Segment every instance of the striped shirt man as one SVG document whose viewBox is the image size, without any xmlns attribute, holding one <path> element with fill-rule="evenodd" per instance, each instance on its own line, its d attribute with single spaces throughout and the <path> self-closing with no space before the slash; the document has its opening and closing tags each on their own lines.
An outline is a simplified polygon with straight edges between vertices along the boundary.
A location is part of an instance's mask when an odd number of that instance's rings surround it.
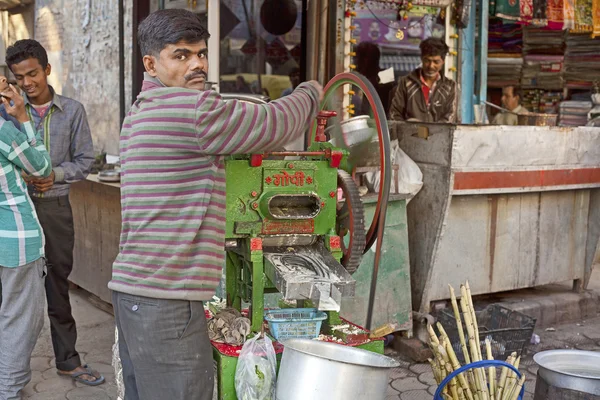
<svg viewBox="0 0 600 400">
<path fill-rule="evenodd" d="M 216 92 L 191 90 L 177 87 L 165 87 L 156 79 L 146 74 L 142 90 L 124 122 L 120 141 L 122 228 L 119 254 L 113 265 L 113 276 L 108 288 L 116 291 L 141 296 L 166 299 L 198 301 L 210 300 L 220 280 L 224 263 L 225 204 L 225 183 L 224 156 L 228 154 L 240 154 L 273 150 L 303 135 L 318 108 L 319 92 L 310 84 L 301 84 L 294 93 L 267 105 L 257 105 L 234 101 L 225 103 Z"/>
<path fill-rule="evenodd" d="M 13 123 L 0 118 L 0 263 L 1 267 L 17 267 L 26 265 L 44 256 L 44 238 L 41 227 L 30 198 L 27 193 L 27 186 L 21 176 L 22 171 L 36 177 L 47 177 L 52 171 L 50 157 L 40 137 L 35 135 L 31 122 L 22 123 L 23 132 L 16 128 Z"/>
</svg>

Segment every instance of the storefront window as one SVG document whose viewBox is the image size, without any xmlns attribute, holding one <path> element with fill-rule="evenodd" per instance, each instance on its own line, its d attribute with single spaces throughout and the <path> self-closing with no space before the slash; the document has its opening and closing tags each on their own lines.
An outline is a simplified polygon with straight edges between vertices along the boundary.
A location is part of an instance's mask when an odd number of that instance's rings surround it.
<svg viewBox="0 0 600 400">
<path fill-rule="evenodd" d="M 380 67 L 384 69 L 393 68 L 396 79 L 409 73 L 420 65 L 421 61 L 419 55 L 419 44 L 424 40 L 430 37 L 444 38 L 445 32 L 444 24 L 440 17 L 441 8 L 412 6 L 409 10 L 402 10 L 396 5 L 368 1 L 364 7 L 356 10 L 357 16 L 352 20 L 356 28 L 352 34 L 358 43 L 369 42 L 376 44 L 380 48 L 381 54 Z"/>
<path fill-rule="evenodd" d="M 263 94 L 274 100 L 280 97 L 292 86 L 289 75 L 296 72 L 304 65 L 301 59 L 302 51 L 302 0 L 221 0 L 221 32 L 220 87 L 222 92 Z"/>
</svg>

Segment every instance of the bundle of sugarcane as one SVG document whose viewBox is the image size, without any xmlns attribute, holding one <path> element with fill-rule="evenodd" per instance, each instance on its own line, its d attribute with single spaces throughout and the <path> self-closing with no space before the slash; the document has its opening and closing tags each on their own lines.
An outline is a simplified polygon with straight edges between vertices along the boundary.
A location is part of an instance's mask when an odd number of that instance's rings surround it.
<svg viewBox="0 0 600 400">
<path fill-rule="evenodd" d="M 463 372 L 449 382 L 442 394 L 445 399 L 452 400 L 517 400 L 525 380 L 524 373 L 519 380 L 516 373 L 506 367 L 501 367 L 499 378 L 495 367 L 488 367 L 486 378 L 485 368 L 477 368 Z M 484 359 L 479 337 L 479 329 L 468 282 L 461 286 L 460 311 L 453 287 L 449 284 L 452 307 L 456 321 L 461 348 L 467 365 Z M 428 360 L 432 368 L 433 374 L 438 385 L 449 375 L 461 367 L 451 342 L 443 326 L 438 321 L 439 338 L 432 326 L 428 324 L 429 344 L 435 358 Z M 493 360 L 491 344 L 490 340 L 486 338 L 485 343 L 485 355 L 487 360 Z M 520 360 L 516 353 L 512 353 L 506 361 L 518 369 Z M 463 327 L 463 318 L 468 340 L 468 346 Z"/>
</svg>

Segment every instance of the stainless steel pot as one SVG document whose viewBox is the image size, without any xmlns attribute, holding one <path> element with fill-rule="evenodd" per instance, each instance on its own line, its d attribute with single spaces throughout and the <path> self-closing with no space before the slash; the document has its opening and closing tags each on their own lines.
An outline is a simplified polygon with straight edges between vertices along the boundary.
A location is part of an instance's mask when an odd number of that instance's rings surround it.
<svg viewBox="0 0 600 400">
<path fill-rule="evenodd" d="M 546 381 L 548 384 L 559 388 L 572 390 L 600 396 L 600 353 L 596 352 L 576 350 L 551 350 L 541 352 L 534 355 L 534 361 L 539 365 L 538 376 Z"/>
<path fill-rule="evenodd" d="M 284 350 L 279 371 L 276 393 L 276 400 L 381 400 L 385 399 L 388 385 L 389 374 L 392 368 L 398 367 L 399 363 L 388 357 L 364 350 L 352 348 L 347 346 L 312 340 L 292 339 L 284 342 Z"/>
</svg>

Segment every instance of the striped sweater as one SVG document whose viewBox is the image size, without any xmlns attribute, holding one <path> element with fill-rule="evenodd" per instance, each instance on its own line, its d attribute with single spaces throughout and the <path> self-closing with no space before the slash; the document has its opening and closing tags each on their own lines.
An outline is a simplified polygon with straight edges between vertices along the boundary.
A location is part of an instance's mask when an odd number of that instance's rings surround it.
<svg viewBox="0 0 600 400">
<path fill-rule="evenodd" d="M 141 92 L 124 122 L 120 137 L 122 227 L 119 253 L 113 265 L 112 279 L 108 288 L 117 291 L 146 297 L 202 301 L 210 299 L 219 283 L 224 265 L 225 201 L 225 180 L 224 155 L 239 154 L 274 150 L 303 135 L 318 110 L 318 93 L 311 84 L 303 84 L 291 95 L 264 106 L 234 101 L 225 102 L 215 91 L 198 91 L 164 86 L 147 75 Z"/>
</svg>

